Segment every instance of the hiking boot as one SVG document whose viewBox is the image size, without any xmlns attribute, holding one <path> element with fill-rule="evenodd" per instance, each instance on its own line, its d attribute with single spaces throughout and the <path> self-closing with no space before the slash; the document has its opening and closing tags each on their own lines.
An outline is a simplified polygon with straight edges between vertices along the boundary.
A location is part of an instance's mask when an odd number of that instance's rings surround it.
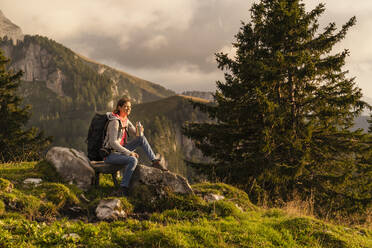
<svg viewBox="0 0 372 248">
<path fill-rule="evenodd" d="M 159 158 L 152 160 L 152 164 L 151 166 L 155 168 L 159 169 L 163 171 L 168 171 L 167 167 L 166 169 L 166 164 L 165 160 L 163 156 L 158 155 Z"/>
</svg>

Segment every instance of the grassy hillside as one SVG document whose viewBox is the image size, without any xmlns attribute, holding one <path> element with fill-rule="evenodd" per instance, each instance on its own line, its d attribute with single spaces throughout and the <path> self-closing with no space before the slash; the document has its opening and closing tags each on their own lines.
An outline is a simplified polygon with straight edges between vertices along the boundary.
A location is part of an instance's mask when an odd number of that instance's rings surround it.
<svg viewBox="0 0 372 248">
<path fill-rule="evenodd" d="M 94 210 L 100 199 L 111 197 L 114 189 L 110 177 L 104 177 L 99 188 L 84 193 L 89 202 L 82 197 L 82 192 L 72 185 L 61 184 L 46 162 L 34 163 L 0 164 L 0 247 L 173 247 L 364 247 L 372 247 L 372 230 L 367 228 L 335 225 L 310 217 L 295 215 L 288 215 L 285 211 L 278 209 L 261 209 L 252 205 L 245 193 L 229 185 L 204 183 L 192 186 L 197 195 L 187 197 L 176 195 L 168 195 L 168 201 L 151 203 L 139 202 L 136 197 L 120 198 L 129 214 L 128 219 L 111 222 L 101 222 L 94 218 Z M 223 195 L 226 199 L 208 204 L 201 196 L 209 193 Z M 27 186 L 22 181 L 30 177 L 43 178 L 43 183 L 38 186 Z M 70 209 L 80 209 L 79 213 Z"/>
</svg>

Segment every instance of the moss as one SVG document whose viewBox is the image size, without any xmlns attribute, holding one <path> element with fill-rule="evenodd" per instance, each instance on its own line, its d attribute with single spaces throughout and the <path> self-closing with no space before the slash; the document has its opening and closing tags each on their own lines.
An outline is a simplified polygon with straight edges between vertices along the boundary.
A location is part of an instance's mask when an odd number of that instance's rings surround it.
<svg viewBox="0 0 372 248">
<path fill-rule="evenodd" d="M 46 202 L 42 204 L 41 203 L 39 210 L 40 215 L 46 220 L 53 220 L 57 215 L 58 217 L 59 213 L 56 205 L 55 205 L 51 202 Z"/>
<path fill-rule="evenodd" d="M 164 191 L 161 196 L 156 192 L 156 188 L 151 186 L 139 185 L 132 189 L 130 200 L 135 207 L 135 211 L 142 212 L 160 212 L 162 211 L 176 208 L 180 210 L 189 211 L 201 211 L 208 212 L 208 207 L 204 200 L 202 200 L 199 196 L 191 194 L 182 194 L 174 193 L 169 190 Z"/>
<path fill-rule="evenodd" d="M 264 212 L 263 217 L 278 218 L 285 216 L 285 214 L 283 210 L 275 208 L 271 209 L 270 209 Z"/>
<path fill-rule="evenodd" d="M 254 211 L 259 209 L 253 204 L 252 204 L 247 194 L 243 191 L 233 186 L 222 183 L 200 183 L 198 184 L 192 185 L 192 187 L 195 193 L 204 196 L 208 194 L 215 194 L 224 196 L 226 199 L 233 202 L 243 209 L 245 211 L 250 210 Z"/>
<path fill-rule="evenodd" d="M 1 199 L 0 202 L 0 216 L 1 216 L 5 214 L 5 205 L 3 201 Z"/>
<path fill-rule="evenodd" d="M 128 214 L 131 214 L 133 212 L 134 206 L 129 202 L 127 198 L 123 197 L 118 198 L 120 199 L 122 206 L 123 210 Z"/>
<path fill-rule="evenodd" d="M 78 205 L 80 202 L 78 198 L 76 196 L 69 188 L 62 184 L 58 183 L 44 183 L 37 187 L 33 190 L 33 194 L 37 196 L 41 199 L 50 201 L 51 202 L 56 205 L 58 209 L 63 208 L 65 205 L 69 206 Z"/>
<path fill-rule="evenodd" d="M 124 247 L 167 247 L 171 248 L 178 247 L 191 247 L 188 238 L 180 233 L 176 231 L 171 230 L 167 229 L 158 228 L 134 233 L 128 232 L 117 234 L 114 237 L 115 241 L 119 246 Z"/>
<path fill-rule="evenodd" d="M 39 199 L 31 195 L 28 195 L 15 191 L 12 193 L 4 193 L 0 194 L 0 199 L 6 204 L 6 208 L 10 210 L 19 212 L 23 214 L 29 218 L 30 219 L 34 219 L 40 216 L 39 211 L 39 209 L 42 203 Z"/>
<path fill-rule="evenodd" d="M 149 187 L 145 185 L 137 185 L 131 189 L 130 197 L 131 201 L 135 207 L 135 211 L 143 212 L 144 211 L 148 211 L 152 212 L 156 210 L 158 208 L 155 204 L 157 200 L 156 197 L 155 199 L 156 193 L 155 188 Z"/>
<path fill-rule="evenodd" d="M 35 173 L 36 171 L 44 181 L 55 182 L 62 182 L 62 179 L 57 172 L 54 166 L 51 165 L 51 164 L 44 160 L 41 161 L 35 165 L 34 169 Z"/>
<path fill-rule="evenodd" d="M 330 247 L 345 248 L 349 247 L 349 246 L 346 241 L 342 240 L 336 235 L 330 232 L 331 231 L 328 231 L 324 232 L 317 232 L 312 235 L 318 240 L 322 247 Z"/>
<path fill-rule="evenodd" d="M 196 221 L 201 218 L 205 218 L 206 214 L 200 211 L 187 211 L 176 209 L 172 209 L 170 210 L 166 210 L 160 213 L 155 213 L 151 214 L 150 219 L 151 221 L 161 223 L 177 223 L 181 221 Z"/>
<path fill-rule="evenodd" d="M 159 209 L 163 210 L 176 208 L 177 209 L 185 211 L 201 211 L 203 212 L 208 211 L 208 206 L 202 198 L 196 195 L 192 194 L 179 194 L 171 192 L 167 192 L 165 196 L 157 202 L 158 204 Z"/>
<path fill-rule="evenodd" d="M 1 178 L 0 179 L 0 191 L 11 192 L 12 188 L 13 190 L 14 185 L 8 180 Z"/>
<path fill-rule="evenodd" d="M 17 220 L 25 220 L 25 216 L 23 214 L 16 212 L 4 212 L 3 216 L 2 217 L 1 215 L 2 219 L 8 220 L 6 219 L 10 220 L 8 219 Z"/>
<path fill-rule="evenodd" d="M 221 200 L 220 201 L 216 201 L 209 204 L 209 206 L 211 209 L 211 213 L 217 217 L 222 217 L 233 216 L 237 217 L 239 216 L 241 212 L 236 206 L 233 202 Z"/>
<path fill-rule="evenodd" d="M 34 171 L 35 162 L 20 162 L 22 163 L 2 164 L 0 166 L 0 173 L 1 177 L 10 181 L 14 184 L 15 188 L 18 185 L 22 185 L 23 181 L 27 178 L 36 178 L 41 176 L 38 172 Z"/>
<path fill-rule="evenodd" d="M 5 209 L 8 211 L 20 213 L 29 219 L 46 220 L 52 220 L 58 215 L 57 206 L 52 203 L 53 202 L 46 201 L 36 196 L 31 194 L 27 194 L 16 189 L 11 192 L 13 193 L 8 193 L 4 192 L 0 193 L 0 200 L 5 203 Z"/>
<path fill-rule="evenodd" d="M 185 221 L 158 223 L 129 219 L 125 221 L 101 222 L 92 224 L 79 221 L 72 222 L 65 219 L 55 221 L 49 224 L 35 222 L 19 218 L 0 218 L 0 247 L 133 247 L 371 247 L 371 239 L 353 229 L 347 232 L 337 232 L 345 229 L 331 225 L 327 227 L 331 232 L 317 230 L 322 224 L 310 220 L 315 228 L 309 233 L 303 233 L 293 232 L 283 227 L 292 224 L 287 220 L 295 220 L 291 223 L 308 226 L 308 222 L 300 219 L 288 219 L 279 222 L 274 218 L 263 218 L 258 215 L 252 218 L 252 213 L 244 213 L 246 218 L 239 220 L 230 216 L 217 219 L 209 219 L 201 218 L 194 222 Z M 70 239 L 64 235 L 74 233 L 80 236 L 80 239 Z M 168 216 L 183 215 L 173 210 L 167 210 Z"/>
</svg>

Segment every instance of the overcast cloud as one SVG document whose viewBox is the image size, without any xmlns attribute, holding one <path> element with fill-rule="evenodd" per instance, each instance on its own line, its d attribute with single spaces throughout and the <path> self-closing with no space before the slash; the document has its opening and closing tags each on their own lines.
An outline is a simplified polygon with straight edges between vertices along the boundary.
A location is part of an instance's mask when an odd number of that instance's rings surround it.
<svg viewBox="0 0 372 248">
<path fill-rule="evenodd" d="M 139 1 L 117 0 L 66 0 L 62 1 L 50 0 L 1 0 L 0 8 L 11 21 L 20 26 L 25 34 L 39 34 L 56 40 L 80 54 L 147 80 L 153 81 L 178 92 L 186 90 L 215 90 L 215 80 L 222 80 L 222 73 L 217 68 L 213 54 L 219 51 L 231 52 L 231 44 L 241 25 L 240 20 L 247 21 L 252 0 L 155 0 Z M 350 76 L 356 76 L 358 85 L 362 88 L 365 95 L 372 98 L 372 85 L 370 81 L 372 74 L 372 31 L 372 1 L 366 0 L 341 1 L 337 0 L 304 0 L 308 10 L 315 7 L 320 2 L 326 2 L 326 11 L 320 20 L 322 26 L 334 21 L 339 28 L 351 17 L 355 15 L 357 19 L 357 25 L 353 27 L 342 44 L 338 45 L 338 49 L 349 48 L 351 55 L 347 60 L 347 67 L 350 71 Z"/>
</svg>

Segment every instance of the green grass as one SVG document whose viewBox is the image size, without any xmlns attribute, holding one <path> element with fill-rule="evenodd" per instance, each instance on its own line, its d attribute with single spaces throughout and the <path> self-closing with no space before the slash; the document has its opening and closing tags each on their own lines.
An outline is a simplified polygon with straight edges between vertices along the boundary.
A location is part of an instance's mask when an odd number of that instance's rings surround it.
<svg viewBox="0 0 372 248">
<path fill-rule="evenodd" d="M 84 193 L 91 202 L 86 202 L 79 196 L 83 193 L 72 185 L 63 184 L 44 161 L 39 163 L 0 164 L 0 247 L 372 247 L 372 230 L 331 224 L 311 217 L 290 216 L 280 209 L 265 210 L 254 206 L 244 192 L 229 185 L 206 183 L 192 185 L 197 195 L 185 196 L 169 193 L 167 198 L 149 203 L 138 195 L 120 199 L 125 209 L 129 215 L 128 219 L 111 222 L 98 222 L 92 218 L 93 222 L 76 220 L 64 212 L 68 207 L 78 206 L 85 210 L 84 214 L 90 217 L 94 216 L 94 210 L 101 198 L 110 198 L 114 189 L 110 176 L 102 177 L 100 187 Z M 44 179 L 43 183 L 36 187 L 25 186 L 22 181 L 29 177 L 38 177 Z M 203 200 L 203 196 L 209 193 L 223 195 L 226 199 L 216 202 L 208 203 Z"/>
</svg>

